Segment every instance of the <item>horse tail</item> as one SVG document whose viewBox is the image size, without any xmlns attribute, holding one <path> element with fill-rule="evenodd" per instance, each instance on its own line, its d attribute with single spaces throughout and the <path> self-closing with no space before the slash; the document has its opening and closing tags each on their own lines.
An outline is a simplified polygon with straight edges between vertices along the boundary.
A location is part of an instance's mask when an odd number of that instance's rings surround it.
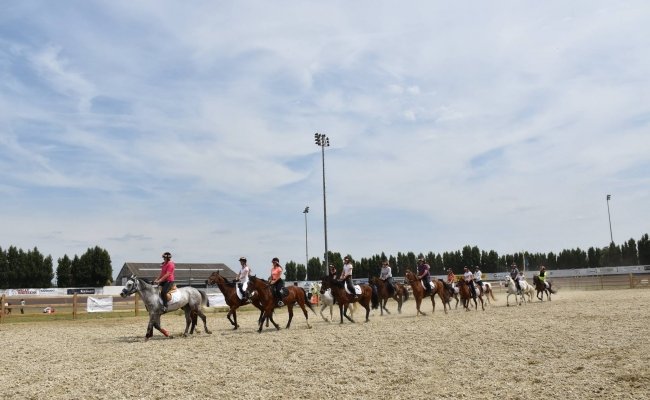
<svg viewBox="0 0 650 400">
<path fill-rule="evenodd" d="M 490 290 L 489 289 L 489 294 L 492 299 L 492 300 L 497 301 L 497 300 L 494 295 L 491 286 L 489 286 Z"/>
<path fill-rule="evenodd" d="M 316 314 L 315 310 L 314 310 L 312 305 L 308 298 L 306 290 L 303 288 L 301 288 L 304 295 L 304 299 L 306 304 L 313 313 Z"/>
<path fill-rule="evenodd" d="M 404 298 L 404 301 L 407 301 L 409 298 L 409 293 L 408 289 L 404 286 L 402 286 L 402 290 Z"/>
<path fill-rule="evenodd" d="M 371 290 L 371 305 L 373 309 L 377 309 L 379 306 L 379 297 L 376 291 Z"/>
<path fill-rule="evenodd" d="M 198 290 L 201 296 L 201 305 L 204 307 L 209 307 L 209 299 L 207 295 L 204 291 L 200 290 Z"/>
</svg>

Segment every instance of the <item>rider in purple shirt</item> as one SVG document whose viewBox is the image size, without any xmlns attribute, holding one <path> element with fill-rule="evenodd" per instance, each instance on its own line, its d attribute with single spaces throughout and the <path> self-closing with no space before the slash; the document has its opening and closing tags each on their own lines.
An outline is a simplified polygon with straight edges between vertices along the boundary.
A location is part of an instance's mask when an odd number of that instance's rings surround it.
<svg viewBox="0 0 650 400">
<path fill-rule="evenodd" d="M 427 293 L 430 293 L 431 289 L 430 278 L 430 265 L 426 264 L 423 258 L 419 258 L 418 261 L 418 278 L 424 283 L 426 290 Z"/>
</svg>

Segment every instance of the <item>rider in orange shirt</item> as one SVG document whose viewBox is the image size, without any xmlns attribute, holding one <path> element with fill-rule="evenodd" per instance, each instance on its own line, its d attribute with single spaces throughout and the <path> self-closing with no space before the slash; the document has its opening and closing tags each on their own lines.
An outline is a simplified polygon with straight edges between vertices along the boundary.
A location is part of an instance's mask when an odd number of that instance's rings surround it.
<svg viewBox="0 0 650 400">
<path fill-rule="evenodd" d="M 456 293 L 455 292 L 454 286 L 456 282 L 456 277 L 451 268 L 448 268 L 447 271 L 448 272 L 447 277 L 447 286 L 446 284 L 447 289 L 450 293 L 452 296 Z"/>
<path fill-rule="evenodd" d="M 284 286 L 284 282 L 281 277 L 283 270 L 281 266 L 277 257 L 272 259 L 272 265 L 270 281 L 269 282 L 272 287 L 272 291 L 277 301 L 278 306 L 283 306 L 281 290 Z"/>
</svg>

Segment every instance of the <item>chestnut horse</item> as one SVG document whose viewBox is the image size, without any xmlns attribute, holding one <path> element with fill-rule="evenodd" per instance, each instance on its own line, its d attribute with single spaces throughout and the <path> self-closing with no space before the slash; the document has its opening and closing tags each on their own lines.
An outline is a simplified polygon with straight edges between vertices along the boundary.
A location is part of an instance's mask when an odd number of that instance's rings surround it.
<svg viewBox="0 0 650 400">
<path fill-rule="evenodd" d="M 416 309 L 417 311 L 416 316 L 420 314 L 427 315 L 419 309 L 424 297 L 430 297 L 431 299 L 433 309 L 432 312 L 435 312 L 435 295 L 438 294 L 439 298 L 442 300 L 445 314 L 447 311 L 447 306 L 450 301 L 450 295 L 443 282 L 435 279 L 431 281 L 431 289 L 430 293 L 426 293 L 424 288 L 420 279 L 418 279 L 414 272 L 406 269 L 405 278 L 410 284 L 416 303 Z"/>
<path fill-rule="evenodd" d="M 543 301 L 544 293 L 546 293 L 548 301 L 551 301 L 551 297 L 550 294 L 555 294 L 556 292 L 552 287 L 552 282 L 546 282 L 548 286 L 540 279 L 538 275 L 534 275 L 533 280 L 536 292 L 537 292 L 537 298 L 541 301 Z"/>
<path fill-rule="evenodd" d="M 374 277 L 371 282 L 376 286 L 379 299 L 380 303 L 379 307 L 382 315 L 384 310 L 389 314 L 390 314 L 389 310 L 386 308 L 386 304 L 389 298 L 393 299 L 397 302 L 398 306 L 397 310 L 400 315 L 403 302 L 408 300 L 408 291 L 403 285 L 398 283 L 394 283 L 394 290 L 390 294 L 388 284 L 384 280 Z"/>
<path fill-rule="evenodd" d="M 331 289 L 332 295 L 339 306 L 340 314 L 340 324 L 343 324 L 343 317 L 344 317 L 353 323 L 355 322 L 352 317 L 347 315 L 348 305 L 356 302 L 366 309 L 366 315 L 365 322 L 369 321 L 370 306 L 375 310 L 379 305 L 379 300 L 378 296 L 369 285 L 364 284 L 360 285 L 361 293 L 355 299 L 355 296 L 346 292 L 344 281 L 340 281 L 330 275 L 322 277 L 321 283 L 321 294 L 324 294 L 327 289 Z"/>
<path fill-rule="evenodd" d="M 271 285 L 266 281 L 250 275 L 248 289 L 249 296 L 253 296 L 253 291 L 256 292 L 257 298 L 261 306 L 263 312 L 258 321 L 259 327 L 258 332 L 262 331 L 264 320 L 268 319 L 275 326 L 276 330 L 280 329 L 279 325 L 272 318 L 273 312 L 277 305 L 276 299 L 273 294 Z M 311 304 L 307 299 L 307 295 L 304 289 L 296 286 L 291 286 L 282 288 L 282 302 L 287 306 L 289 318 L 285 329 L 289 329 L 293 316 L 293 309 L 295 302 L 299 305 L 303 312 L 306 319 L 307 327 L 311 328 L 308 319 L 308 314 L 306 306 L 315 314 L 315 312 Z"/>
<path fill-rule="evenodd" d="M 480 301 L 482 306 L 482 310 L 485 311 L 484 302 L 481 293 L 480 289 L 475 287 L 475 294 L 473 295 L 470 287 L 468 283 L 463 280 L 457 281 L 457 286 L 459 289 L 459 293 L 460 297 L 463 302 L 463 305 L 466 311 L 470 311 L 469 306 L 470 300 L 474 300 L 475 308 L 477 311 L 477 297 Z"/>
<path fill-rule="evenodd" d="M 252 302 L 248 299 L 240 299 L 237 293 L 236 281 L 230 282 L 225 277 L 221 276 L 219 271 L 215 271 L 209 276 L 206 283 L 210 285 L 214 285 L 216 284 L 224 296 L 226 303 L 229 307 L 229 311 L 227 317 L 230 322 L 234 327 L 233 329 L 238 329 L 237 316 L 236 309 L 242 306 L 250 303 L 252 304 L 263 312 L 261 304 L 258 301 Z"/>
</svg>

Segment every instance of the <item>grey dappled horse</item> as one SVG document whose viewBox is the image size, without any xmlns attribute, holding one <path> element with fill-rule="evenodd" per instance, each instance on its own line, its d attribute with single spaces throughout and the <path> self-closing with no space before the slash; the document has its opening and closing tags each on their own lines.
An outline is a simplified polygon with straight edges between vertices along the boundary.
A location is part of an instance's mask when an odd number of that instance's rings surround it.
<svg viewBox="0 0 650 400">
<path fill-rule="evenodd" d="M 152 337 L 154 327 L 166 337 L 170 336 L 169 332 L 161 327 L 160 322 L 160 318 L 163 313 L 158 287 L 150 284 L 142 279 L 131 275 L 120 295 L 124 298 L 138 291 L 150 316 L 145 341 Z M 190 334 L 193 334 L 197 321 L 197 315 L 202 319 L 206 333 L 211 334 L 207 326 L 206 317 L 201 308 L 207 305 L 207 296 L 204 292 L 191 287 L 181 287 L 176 290 L 180 296 L 180 300 L 168 304 L 168 312 L 182 308 L 185 312 L 186 324 L 186 329 L 182 336 L 187 336 L 191 324 L 191 329 Z"/>
</svg>

